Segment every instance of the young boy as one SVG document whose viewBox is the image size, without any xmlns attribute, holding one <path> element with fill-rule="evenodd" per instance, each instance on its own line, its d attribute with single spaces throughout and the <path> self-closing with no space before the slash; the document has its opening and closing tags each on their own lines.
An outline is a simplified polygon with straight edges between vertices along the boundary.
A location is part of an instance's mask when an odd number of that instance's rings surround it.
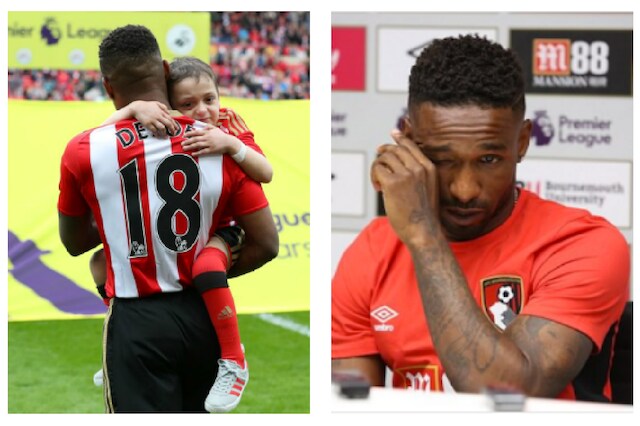
<svg viewBox="0 0 640 426">
<path fill-rule="evenodd" d="M 205 129 L 195 129 L 185 133 L 186 138 L 182 145 L 195 156 L 210 154 L 229 154 L 243 169 L 248 176 L 261 183 L 270 183 L 273 172 L 271 166 L 254 140 L 253 135 L 240 116 L 230 109 L 220 108 L 218 86 L 211 67 L 198 59 L 188 57 L 175 59 L 170 65 L 170 76 L 168 86 L 171 105 L 183 115 L 208 124 Z M 194 284 L 200 291 L 219 340 L 221 349 L 218 374 L 205 402 L 205 409 L 210 412 L 228 412 L 237 406 L 248 381 L 248 369 L 240 339 L 234 301 L 227 282 L 226 274 L 232 263 L 237 257 L 244 238 L 243 230 L 236 226 L 232 226 L 232 218 L 223 218 L 219 227 L 194 262 L 193 273 Z M 157 102 L 135 101 L 111 115 L 103 124 L 112 124 L 124 119 L 135 118 L 156 136 L 164 136 L 167 132 L 174 135 L 177 128 L 166 105 Z M 106 265 L 103 251 L 99 250 L 92 258 L 90 264 L 91 272 L 101 294 L 105 299 Z M 99 377 L 94 377 L 94 381 L 99 381 Z"/>
</svg>

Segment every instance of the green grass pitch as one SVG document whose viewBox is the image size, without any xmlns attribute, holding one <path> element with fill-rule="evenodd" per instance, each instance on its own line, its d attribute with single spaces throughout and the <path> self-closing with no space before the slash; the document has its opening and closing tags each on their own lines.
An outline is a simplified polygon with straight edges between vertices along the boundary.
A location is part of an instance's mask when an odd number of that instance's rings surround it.
<svg viewBox="0 0 640 426">
<path fill-rule="evenodd" d="M 80 319 L 74 320 L 31 322 L 10 322 L 8 328 L 8 413 L 104 413 L 102 389 L 93 385 L 92 376 L 101 366 L 101 319 Z M 253 315 L 239 315 L 239 323 L 242 340 L 245 345 L 252 378 L 235 413 L 309 413 L 309 337 L 266 322 Z M 277 315 L 304 326 L 309 327 L 309 312 L 296 312 Z"/>
</svg>

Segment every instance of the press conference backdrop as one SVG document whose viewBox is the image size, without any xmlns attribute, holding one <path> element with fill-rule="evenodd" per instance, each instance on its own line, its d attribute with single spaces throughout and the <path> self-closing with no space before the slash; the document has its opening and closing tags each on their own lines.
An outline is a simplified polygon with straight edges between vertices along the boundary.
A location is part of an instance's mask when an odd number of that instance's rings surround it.
<svg viewBox="0 0 640 426">
<path fill-rule="evenodd" d="M 67 142 L 79 132 L 96 126 L 114 111 L 111 102 L 58 102 L 10 100 L 8 106 L 8 180 L 8 237 L 9 243 L 8 312 L 10 320 L 57 319 L 103 315 L 106 310 L 96 291 L 88 270 L 89 254 L 71 258 L 60 242 L 57 225 L 57 204 L 60 159 Z M 280 251 L 277 258 L 262 268 L 247 275 L 230 280 L 239 313 L 250 313 L 309 310 L 309 260 L 310 252 L 309 229 L 310 224 L 309 191 L 309 101 L 263 101 L 223 98 L 221 104 L 237 111 L 255 134 L 257 141 L 273 165 L 275 179 L 264 187 L 280 237 Z M 282 116 L 287 118 L 287 126 L 273 124 L 282 121 Z"/>
<path fill-rule="evenodd" d="M 607 219 L 621 230 L 631 247 L 632 241 L 632 154 L 633 150 L 632 43 L 633 17 L 629 13 L 332 13 L 332 273 L 344 251 L 361 229 L 379 213 L 379 198 L 369 183 L 368 174 L 377 146 L 391 141 L 389 133 L 406 111 L 409 70 L 421 51 L 432 39 L 469 33 L 477 33 L 516 51 L 523 64 L 526 81 L 527 118 L 532 119 L 533 131 L 527 156 L 517 168 L 518 183 L 545 198 L 588 210 Z"/>
</svg>

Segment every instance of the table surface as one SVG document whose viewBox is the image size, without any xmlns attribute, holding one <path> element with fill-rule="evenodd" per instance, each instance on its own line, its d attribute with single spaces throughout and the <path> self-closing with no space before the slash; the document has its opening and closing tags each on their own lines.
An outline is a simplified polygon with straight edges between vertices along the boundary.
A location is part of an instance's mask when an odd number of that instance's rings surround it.
<svg viewBox="0 0 640 426">
<path fill-rule="evenodd" d="M 337 386 L 332 385 L 331 412 L 484 412 L 503 411 L 495 409 L 491 397 L 484 394 L 476 394 L 412 391 L 408 390 L 377 387 L 371 387 L 368 398 L 347 398 L 341 395 Z M 633 412 L 633 405 L 628 405 L 562 400 L 539 398 L 525 398 L 521 411 L 536 412 Z"/>
</svg>

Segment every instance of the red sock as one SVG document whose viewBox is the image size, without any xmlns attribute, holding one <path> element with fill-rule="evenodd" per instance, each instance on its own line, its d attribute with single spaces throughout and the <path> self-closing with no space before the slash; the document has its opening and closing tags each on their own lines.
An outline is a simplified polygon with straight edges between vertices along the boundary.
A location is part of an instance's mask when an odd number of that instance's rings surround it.
<svg viewBox="0 0 640 426">
<path fill-rule="evenodd" d="M 206 247 L 196 258 L 193 269 L 194 280 L 196 280 L 209 315 L 217 334 L 221 349 L 221 358 L 233 360 L 244 367 L 244 355 L 242 351 L 235 305 L 231 292 L 226 282 L 226 275 L 227 259 L 226 254 L 216 248 Z"/>
</svg>

